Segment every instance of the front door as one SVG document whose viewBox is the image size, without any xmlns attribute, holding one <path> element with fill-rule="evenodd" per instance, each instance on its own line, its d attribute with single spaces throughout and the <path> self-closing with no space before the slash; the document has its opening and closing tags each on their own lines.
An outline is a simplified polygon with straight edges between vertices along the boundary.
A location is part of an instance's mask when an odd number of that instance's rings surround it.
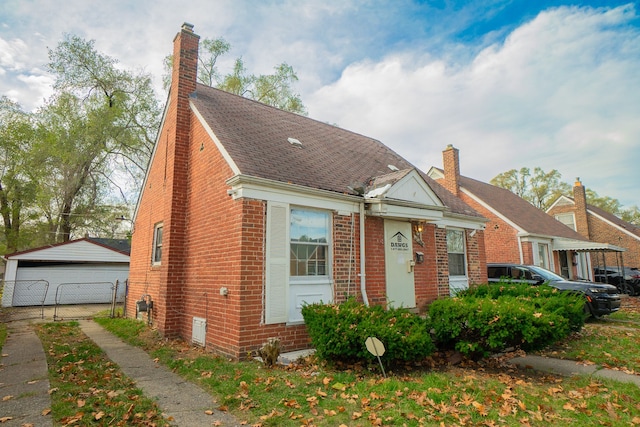
<svg viewBox="0 0 640 427">
<path fill-rule="evenodd" d="M 398 307 L 413 308 L 417 305 L 415 301 L 414 266 L 411 227 L 411 223 L 392 220 L 385 220 L 384 224 L 385 232 L 385 258 L 386 286 L 387 300 L 390 307 Z"/>
</svg>

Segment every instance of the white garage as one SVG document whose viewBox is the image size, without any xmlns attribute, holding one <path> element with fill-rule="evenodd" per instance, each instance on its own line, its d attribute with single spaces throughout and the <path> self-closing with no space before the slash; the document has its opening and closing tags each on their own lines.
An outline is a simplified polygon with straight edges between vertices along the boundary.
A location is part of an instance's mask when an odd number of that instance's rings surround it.
<svg viewBox="0 0 640 427">
<path fill-rule="evenodd" d="M 117 290 L 121 298 L 125 291 L 124 284 L 128 278 L 130 245 L 128 240 L 116 239 L 84 238 L 59 244 L 19 252 L 5 256 L 6 264 L 2 302 L 2 307 L 65 304 L 111 303 L 116 280 L 120 285 Z"/>
</svg>

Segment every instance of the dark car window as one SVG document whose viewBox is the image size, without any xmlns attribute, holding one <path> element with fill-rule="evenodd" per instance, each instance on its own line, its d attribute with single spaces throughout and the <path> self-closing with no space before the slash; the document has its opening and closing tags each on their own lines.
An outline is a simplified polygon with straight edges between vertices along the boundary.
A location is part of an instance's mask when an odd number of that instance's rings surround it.
<svg viewBox="0 0 640 427">
<path fill-rule="evenodd" d="M 527 269 L 522 267 L 512 267 L 511 272 L 511 276 L 513 279 L 526 280 L 531 280 L 532 278 L 531 272 Z"/>
<path fill-rule="evenodd" d="M 500 279 L 502 277 L 507 277 L 508 275 L 507 271 L 507 267 L 503 266 L 489 266 L 488 269 L 488 278 L 496 279 Z"/>
</svg>

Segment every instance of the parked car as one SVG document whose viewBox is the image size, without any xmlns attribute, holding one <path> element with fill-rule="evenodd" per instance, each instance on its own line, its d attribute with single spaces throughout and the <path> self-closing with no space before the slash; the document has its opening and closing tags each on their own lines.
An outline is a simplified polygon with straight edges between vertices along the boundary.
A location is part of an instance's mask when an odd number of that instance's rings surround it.
<svg viewBox="0 0 640 427">
<path fill-rule="evenodd" d="M 519 283 L 526 283 L 534 286 L 545 284 L 563 291 L 569 291 L 580 292 L 584 294 L 586 298 L 585 310 L 594 317 L 598 317 L 618 311 L 621 305 L 621 297 L 617 288 L 613 285 L 596 283 L 585 281 L 570 281 L 546 269 L 537 266 L 516 264 L 500 263 L 490 263 L 488 266 L 488 274 L 489 282 L 498 282 L 502 279 L 507 279 Z"/>
<path fill-rule="evenodd" d="M 632 295 L 640 295 L 640 272 L 637 268 L 609 266 L 605 267 L 600 266 L 595 268 L 594 269 L 594 277 L 596 282 L 612 284 L 617 287 L 621 293 Z"/>
</svg>

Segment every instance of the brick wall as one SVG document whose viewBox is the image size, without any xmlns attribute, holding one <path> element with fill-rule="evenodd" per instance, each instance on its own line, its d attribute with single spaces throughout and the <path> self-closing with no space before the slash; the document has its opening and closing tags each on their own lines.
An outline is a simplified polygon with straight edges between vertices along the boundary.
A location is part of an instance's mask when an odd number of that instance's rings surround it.
<svg viewBox="0 0 640 427">
<path fill-rule="evenodd" d="M 466 230 L 466 234 L 468 274 L 470 285 L 477 284 L 483 284 L 488 282 L 487 273 L 484 231 L 480 230 L 476 230 L 475 233 L 471 230 Z"/>
<path fill-rule="evenodd" d="M 486 223 L 484 232 L 480 235 L 484 237 L 484 249 L 486 256 L 486 263 L 497 262 L 503 262 L 520 263 L 520 252 L 518 244 L 517 230 L 465 193 L 461 193 L 460 198 L 466 203 L 490 221 Z"/>
<path fill-rule="evenodd" d="M 586 237 L 583 230 L 588 230 L 589 239 L 594 242 L 608 243 L 627 249 L 622 254 L 622 258 L 625 266 L 640 267 L 640 240 L 631 236 L 592 214 L 587 212 L 586 216 L 582 219 L 578 214 L 579 206 L 571 204 L 558 205 L 548 212 L 551 216 L 570 212 L 574 213 L 576 220 L 576 226 L 581 234 Z M 606 252 L 605 257 L 606 265 L 617 265 L 616 257 L 619 256 L 614 252 Z M 602 253 L 591 253 L 591 261 L 594 266 L 603 264 Z"/>
<path fill-rule="evenodd" d="M 160 131 L 155 150 L 154 162 L 150 166 L 140 202 L 141 207 L 137 212 L 132 244 L 130 271 L 130 297 L 127 309 L 131 313 L 135 313 L 135 300 L 144 294 L 151 294 L 154 302 L 154 323 L 168 336 L 180 335 L 180 319 L 178 314 L 182 309 L 182 285 L 185 280 L 184 269 L 184 243 L 186 226 L 185 215 L 180 215 L 184 210 L 187 198 L 185 187 L 187 180 L 187 166 L 189 162 L 190 116 L 188 96 L 195 88 L 195 75 L 199 37 L 193 33 L 189 27 L 185 26 L 174 40 L 174 65 L 172 77 L 173 87 L 164 125 Z M 154 225 L 163 222 L 162 264 L 158 266 L 151 266 Z"/>
<path fill-rule="evenodd" d="M 414 278 L 416 293 L 416 305 L 420 311 L 425 311 L 429 303 L 437 299 L 441 296 L 438 284 L 438 258 L 436 252 L 435 224 L 425 224 L 421 234 L 422 246 L 414 238 L 413 243 L 413 252 L 422 252 L 424 255 L 424 263 L 415 265 L 414 272 Z M 447 296 L 448 294 L 448 279 L 447 281 Z"/>
<path fill-rule="evenodd" d="M 349 297 L 355 297 L 362 302 L 360 287 L 360 230 L 359 215 L 346 215 L 333 214 L 333 254 L 332 256 L 333 262 L 334 296 L 336 302 L 343 302 Z"/>
<path fill-rule="evenodd" d="M 385 265 L 384 236 L 384 219 L 375 217 L 367 217 L 365 221 L 365 273 L 367 294 L 370 305 L 386 305 L 386 288 Z"/>
</svg>

